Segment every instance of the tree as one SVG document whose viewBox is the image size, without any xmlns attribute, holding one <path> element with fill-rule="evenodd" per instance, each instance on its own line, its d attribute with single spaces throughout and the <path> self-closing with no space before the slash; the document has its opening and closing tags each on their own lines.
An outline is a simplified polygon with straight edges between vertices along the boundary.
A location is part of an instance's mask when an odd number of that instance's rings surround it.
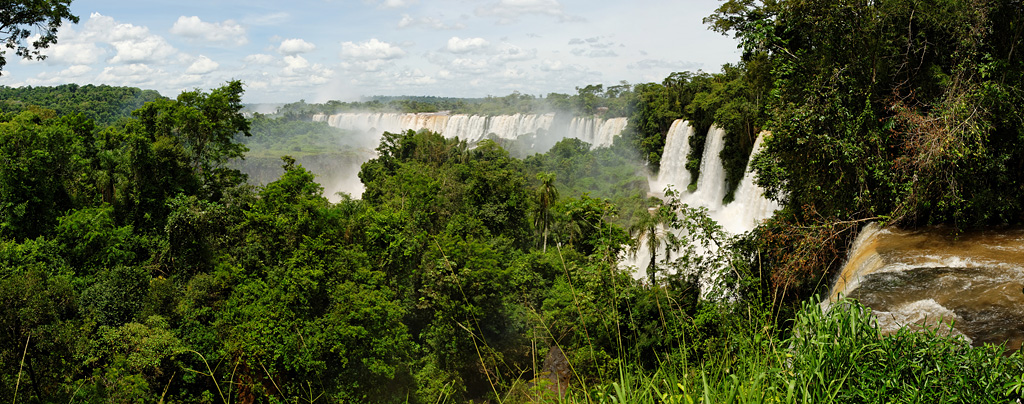
<svg viewBox="0 0 1024 404">
<path fill-rule="evenodd" d="M 649 250 L 650 258 L 647 271 L 652 286 L 655 285 L 657 268 L 656 263 L 657 250 L 661 244 L 665 244 L 667 261 L 670 250 L 670 233 L 663 227 L 670 222 L 671 212 L 660 207 L 651 207 L 635 214 L 637 220 L 629 229 L 630 237 L 633 238 L 634 244 L 632 251 L 634 258 L 642 246 L 646 244 Z"/>
<path fill-rule="evenodd" d="M 173 164 L 186 166 L 205 194 L 216 200 L 223 189 L 242 183 L 245 179 L 239 170 L 227 167 L 227 162 L 231 159 L 242 158 L 248 149 L 236 140 L 239 134 L 250 136 L 250 123 L 240 112 L 242 108 L 241 97 L 244 91 L 241 81 L 234 80 L 207 93 L 196 90 L 181 93 L 176 100 L 160 99 L 149 103 L 132 113 L 138 120 L 133 122 L 135 132 L 146 135 L 152 141 L 154 151 L 165 151 Z"/>
<path fill-rule="evenodd" d="M 71 0 L 19 0 L 11 2 L 5 2 L 0 11 L 0 32 L 6 48 L 14 50 L 16 55 L 23 58 L 41 60 L 47 57 L 39 50 L 46 48 L 51 44 L 57 42 L 57 30 L 65 19 L 78 24 L 79 18 L 71 13 L 69 7 Z M 6 64 L 5 51 L 0 51 L 0 70 Z M 34 33 L 39 35 L 31 44 L 25 43 Z"/>
<path fill-rule="evenodd" d="M 534 219 L 534 225 L 543 233 L 543 251 L 546 251 L 547 240 L 552 217 L 550 209 L 558 198 L 558 192 L 554 185 L 555 178 L 555 174 L 551 173 L 539 173 L 536 178 L 542 182 L 537 194 L 537 203 Z"/>
</svg>

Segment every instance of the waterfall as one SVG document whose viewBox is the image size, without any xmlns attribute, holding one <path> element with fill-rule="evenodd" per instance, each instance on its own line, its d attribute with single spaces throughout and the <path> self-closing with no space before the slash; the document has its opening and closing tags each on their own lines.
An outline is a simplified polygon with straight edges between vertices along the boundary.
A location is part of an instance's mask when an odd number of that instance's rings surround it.
<svg viewBox="0 0 1024 404">
<path fill-rule="evenodd" d="M 975 231 L 956 235 L 944 228 L 905 230 L 881 227 L 872 222 L 862 229 L 848 255 L 848 259 L 834 283 L 829 297 L 822 304 L 826 309 L 841 296 L 854 298 L 872 309 L 882 333 L 887 334 L 904 327 L 938 326 L 940 331 L 962 336 L 976 346 L 986 343 L 1000 344 L 1006 343 L 1009 350 L 1020 350 L 1024 335 L 1024 293 L 1024 230 Z"/>
<path fill-rule="evenodd" d="M 752 159 L 761 151 L 764 132 L 756 139 L 743 177 L 734 195 L 734 200 L 723 208 L 716 218 L 721 225 L 730 233 L 737 234 L 751 230 L 759 223 L 769 217 L 781 207 L 778 202 L 767 199 L 764 195 L 764 189 L 754 183 L 754 174 L 751 167 Z"/>
<path fill-rule="evenodd" d="M 685 167 L 690 150 L 689 140 L 695 131 L 688 121 L 680 119 L 673 122 L 668 132 L 659 171 L 657 178 L 650 181 L 650 188 L 653 193 L 660 194 L 670 185 L 678 192 L 685 192 L 691 180 L 690 172 Z"/>
<path fill-rule="evenodd" d="M 611 146 L 615 136 L 618 136 L 626 126 L 627 122 L 627 118 L 616 118 L 604 119 L 596 117 L 574 117 L 570 123 L 566 137 L 570 137 L 579 139 L 591 144 L 592 148 Z"/>
<path fill-rule="evenodd" d="M 713 212 L 718 210 L 722 205 L 722 201 L 726 192 L 724 167 L 720 157 L 724 144 L 725 130 L 712 126 L 709 130 L 706 139 L 696 189 L 693 193 L 683 200 L 691 205 L 702 206 Z"/>
<path fill-rule="evenodd" d="M 521 114 L 488 116 L 441 113 L 343 113 L 328 116 L 321 114 L 313 115 L 313 121 L 326 121 L 331 126 L 375 137 L 378 142 L 381 134 L 385 131 L 395 133 L 410 130 L 426 129 L 440 134 L 446 137 L 463 139 L 473 143 L 493 135 L 501 139 L 514 140 L 527 135 L 543 134 L 554 138 L 569 137 L 578 138 L 591 144 L 593 148 L 610 146 L 615 138 L 626 128 L 627 118 L 574 117 L 567 126 L 556 126 L 556 113 L 538 114 Z M 545 141 L 545 145 L 552 145 L 555 141 Z"/>
</svg>

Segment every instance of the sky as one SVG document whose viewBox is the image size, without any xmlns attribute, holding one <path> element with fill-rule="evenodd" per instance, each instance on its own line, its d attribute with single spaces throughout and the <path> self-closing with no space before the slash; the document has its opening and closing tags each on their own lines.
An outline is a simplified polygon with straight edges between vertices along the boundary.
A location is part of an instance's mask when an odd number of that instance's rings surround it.
<svg viewBox="0 0 1024 404">
<path fill-rule="evenodd" d="M 0 86 L 50 86 L 68 83 L 129 86 L 155 90 L 172 97 L 184 90 L 211 89 L 237 78 L 245 83 L 245 103 L 322 102 L 329 100 L 354 101 L 365 95 L 426 95 L 444 97 L 504 96 L 515 92 L 540 96 L 554 92 L 572 94 L 585 85 L 660 82 L 673 71 L 719 71 L 722 64 L 739 61 L 735 39 L 708 30 L 701 20 L 718 6 L 719 0 L 290 0 L 133 0 L 76 0 L 71 3 L 72 13 L 80 17 L 79 24 L 64 23 L 58 34 L 58 43 L 43 51 L 48 57 L 43 61 L 18 60 L 7 51 L 8 63 L 0 74 Z"/>
</svg>

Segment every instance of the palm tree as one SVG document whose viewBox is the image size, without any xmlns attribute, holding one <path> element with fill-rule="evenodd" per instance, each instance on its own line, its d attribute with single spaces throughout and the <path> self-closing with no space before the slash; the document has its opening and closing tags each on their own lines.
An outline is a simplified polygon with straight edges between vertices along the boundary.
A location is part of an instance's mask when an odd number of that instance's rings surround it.
<svg viewBox="0 0 1024 404">
<path fill-rule="evenodd" d="M 648 247 L 650 255 L 650 261 L 647 270 L 648 275 L 652 286 L 656 283 L 656 255 L 659 245 L 664 243 L 666 250 L 666 260 L 670 251 L 670 239 L 667 232 L 663 230 L 664 225 L 669 222 L 667 213 L 658 207 L 651 207 L 642 211 L 635 215 L 636 221 L 630 226 L 629 231 L 631 237 L 635 242 L 632 252 L 634 259 L 644 243 Z"/>
<path fill-rule="evenodd" d="M 535 228 L 539 229 L 543 235 L 543 251 L 546 252 L 546 247 L 549 229 L 552 221 L 551 209 L 558 197 L 558 192 L 554 185 L 555 178 L 555 174 L 551 173 L 539 173 L 536 178 L 542 182 L 538 190 L 537 199 L 538 203 L 535 209 L 534 216 L 534 222 Z"/>
</svg>

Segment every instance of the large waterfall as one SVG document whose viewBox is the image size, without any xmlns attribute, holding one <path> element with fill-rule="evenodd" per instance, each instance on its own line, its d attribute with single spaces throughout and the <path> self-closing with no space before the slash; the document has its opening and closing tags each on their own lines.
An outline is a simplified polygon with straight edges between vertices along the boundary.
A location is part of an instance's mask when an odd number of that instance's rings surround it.
<svg viewBox="0 0 1024 404">
<path fill-rule="evenodd" d="M 978 231 L 955 235 L 948 229 L 938 228 L 913 230 L 885 229 L 873 223 L 863 227 L 855 242 L 842 271 L 835 282 L 826 305 L 842 296 L 853 298 L 872 308 L 882 333 L 892 333 L 902 327 L 937 326 L 948 331 L 952 323 L 952 334 L 963 335 L 975 345 L 1006 342 L 1009 350 L 1020 350 L 1024 337 L 1024 230 Z"/>
<path fill-rule="evenodd" d="M 764 190 L 755 184 L 749 161 L 745 174 L 736 191 L 732 202 L 723 206 L 723 199 L 726 193 L 725 172 L 720 153 L 724 147 L 725 131 L 713 126 L 708 132 L 702 157 L 696 188 L 693 192 L 688 192 L 687 188 L 691 181 L 691 175 L 685 166 L 690 151 L 689 139 L 695 131 L 687 121 L 677 120 L 672 125 L 668 133 L 658 175 L 649 181 L 652 194 L 660 195 L 667 186 L 672 186 L 676 191 L 681 193 L 681 201 L 691 206 L 698 206 L 707 208 L 711 217 L 721 224 L 729 232 L 735 234 L 749 231 L 779 208 L 779 204 L 764 197 Z M 751 158 L 760 151 L 763 139 L 759 134 L 751 153 Z"/>
<path fill-rule="evenodd" d="M 671 126 L 667 135 L 660 170 L 656 178 L 650 179 L 650 188 L 653 193 L 658 194 L 670 186 L 677 191 L 685 191 L 690 183 L 691 176 L 686 167 L 687 156 L 690 152 L 689 139 L 694 133 L 694 129 L 686 120 L 675 120 Z"/>
<path fill-rule="evenodd" d="M 781 207 L 778 202 L 768 199 L 764 196 L 764 189 L 754 183 L 754 178 L 749 160 L 744 176 L 735 192 L 733 201 L 721 209 L 715 216 L 718 222 L 728 231 L 732 233 L 742 233 L 751 229 Z M 761 151 L 763 136 L 759 135 L 755 141 L 751 154 L 750 160 Z"/>
<path fill-rule="evenodd" d="M 615 136 L 619 135 L 625 127 L 627 122 L 626 118 L 575 117 L 561 125 L 556 124 L 556 114 L 521 114 L 488 116 L 441 113 L 345 113 L 330 115 L 317 114 L 313 116 L 313 121 L 325 121 L 334 127 L 379 137 L 385 131 L 395 133 L 410 130 L 426 129 L 450 138 L 458 138 L 473 142 L 479 141 L 490 135 L 503 139 L 513 140 L 528 135 L 553 137 L 559 139 L 565 137 L 577 138 L 589 143 L 594 147 L 606 147 L 611 145 Z M 554 140 L 542 144 L 555 144 Z"/>
<path fill-rule="evenodd" d="M 649 179 L 651 194 L 661 196 L 666 187 L 670 186 L 679 194 L 680 201 L 691 206 L 707 208 L 709 216 L 723 226 L 728 233 L 737 234 L 751 230 L 774 213 L 779 208 L 778 204 L 765 198 L 763 189 L 755 184 L 749 161 L 747 169 L 731 203 L 722 205 L 726 193 L 725 172 L 720 155 L 724 147 L 725 131 L 713 126 L 707 134 L 696 186 L 693 192 L 687 191 L 692 176 L 685 166 L 690 151 L 689 140 L 695 129 L 685 120 L 676 120 L 671 126 L 668 132 L 658 175 Z M 645 275 L 650 256 L 646 245 L 642 245 L 636 254 L 622 257 L 622 265 L 636 267 L 635 277 L 640 278 Z M 754 145 L 751 158 L 760 151 L 763 137 L 759 135 Z M 664 248 L 659 250 L 656 260 L 660 262 L 665 258 Z M 702 283 L 710 283 L 715 279 L 703 279 Z"/>
</svg>

